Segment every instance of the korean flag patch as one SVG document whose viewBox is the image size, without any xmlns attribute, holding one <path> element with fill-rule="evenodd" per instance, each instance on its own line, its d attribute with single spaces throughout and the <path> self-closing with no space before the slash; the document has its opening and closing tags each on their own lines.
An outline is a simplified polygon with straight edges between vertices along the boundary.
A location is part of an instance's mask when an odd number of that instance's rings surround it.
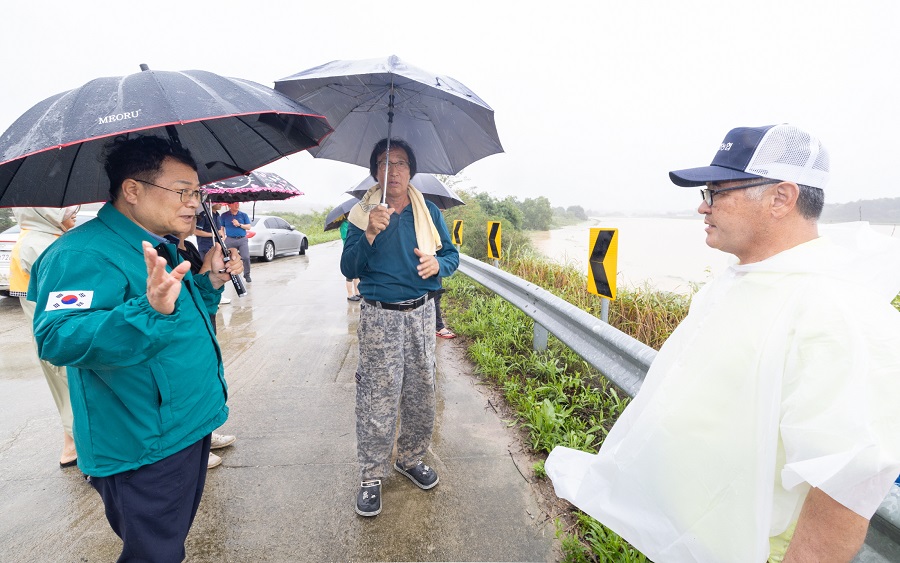
<svg viewBox="0 0 900 563">
<path fill-rule="evenodd" d="M 75 290 L 71 291 L 60 291 L 50 295 L 48 299 L 45 311 L 72 309 L 89 309 L 93 298 L 93 291 L 81 290 Z"/>
</svg>

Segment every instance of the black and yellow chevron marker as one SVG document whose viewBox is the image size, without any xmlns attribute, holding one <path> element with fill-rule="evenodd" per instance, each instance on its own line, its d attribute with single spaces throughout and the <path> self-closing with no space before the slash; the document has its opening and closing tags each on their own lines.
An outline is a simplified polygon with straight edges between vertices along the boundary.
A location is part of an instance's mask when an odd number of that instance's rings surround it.
<svg viewBox="0 0 900 563">
<path fill-rule="evenodd" d="M 463 224 L 463 220 L 454 220 L 453 224 L 452 235 L 452 241 L 454 245 L 458 246 L 462 246 Z"/>
<path fill-rule="evenodd" d="M 587 290 L 591 293 L 614 300 L 616 295 L 618 229 L 590 228 Z"/>
<path fill-rule="evenodd" d="M 497 221 L 488 221 L 487 238 L 487 249 L 488 257 L 494 259 L 501 259 L 501 222 Z"/>
</svg>

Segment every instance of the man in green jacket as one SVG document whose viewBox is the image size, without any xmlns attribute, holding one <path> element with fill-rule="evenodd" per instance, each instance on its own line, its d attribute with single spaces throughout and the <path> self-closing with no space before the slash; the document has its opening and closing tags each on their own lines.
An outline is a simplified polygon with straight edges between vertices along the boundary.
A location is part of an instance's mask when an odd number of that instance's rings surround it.
<svg viewBox="0 0 900 563">
<path fill-rule="evenodd" d="M 110 526 L 124 541 L 120 560 L 181 561 L 185 556 L 184 543 L 200 501 L 205 482 L 211 432 L 228 418 L 227 393 L 220 350 L 208 315 L 216 311 L 224 283 L 244 268 L 235 255 L 225 264 L 220 246 L 207 254 L 199 274 L 191 275 L 189 262 L 179 260 L 175 245 L 164 240 L 164 234 L 186 230 L 201 200 L 196 165 L 187 150 L 157 137 L 116 138 L 110 145 L 105 165 L 110 182 L 110 201 L 99 211 L 97 219 L 69 232 L 50 247 L 34 264 L 27 298 L 36 302 L 34 329 L 40 357 L 56 365 L 68 366 L 78 464 L 102 498 Z"/>
</svg>

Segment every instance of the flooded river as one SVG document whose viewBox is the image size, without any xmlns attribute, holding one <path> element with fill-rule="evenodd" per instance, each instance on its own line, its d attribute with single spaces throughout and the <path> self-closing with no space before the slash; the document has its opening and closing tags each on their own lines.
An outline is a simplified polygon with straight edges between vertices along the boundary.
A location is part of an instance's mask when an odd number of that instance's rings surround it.
<svg viewBox="0 0 900 563">
<path fill-rule="evenodd" d="M 702 217 L 692 218 L 593 218 L 588 222 L 553 230 L 533 233 L 532 240 L 538 251 L 557 262 L 573 264 L 587 273 L 590 227 L 618 228 L 617 286 L 622 287 L 635 287 L 649 285 L 656 289 L 684 293 L 690 293 L 692 283 L 703 283 L 734 260 L 732 256 L 710 248 L 705 243 L 706 236 Z M 893 225 L 873 225 L 874 229 L 887 235 L 900 238 L 900 229 Z"/>
</svg>

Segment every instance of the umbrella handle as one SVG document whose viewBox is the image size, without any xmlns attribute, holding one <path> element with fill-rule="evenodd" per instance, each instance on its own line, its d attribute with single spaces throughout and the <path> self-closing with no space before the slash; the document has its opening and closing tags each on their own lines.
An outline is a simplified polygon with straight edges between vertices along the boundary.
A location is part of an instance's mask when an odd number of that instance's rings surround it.
<svg viewBox="0 0 900 563">
<path fill-rule="evenodd" d="M 227 263 L 231 260 L 230 255 L 225 244 L 220 235 L 215 227 L 215 224 L 207 201 L 202 202 L 203 211 L 211 228 L 211 231 L 217 243 L 221 246 L 223 253 L 223 261 Z M 230 277 L 238 297 L 243 297 L 247 294 L 247 290 L 240 276 L 231 273 Z"/>
</svg>

